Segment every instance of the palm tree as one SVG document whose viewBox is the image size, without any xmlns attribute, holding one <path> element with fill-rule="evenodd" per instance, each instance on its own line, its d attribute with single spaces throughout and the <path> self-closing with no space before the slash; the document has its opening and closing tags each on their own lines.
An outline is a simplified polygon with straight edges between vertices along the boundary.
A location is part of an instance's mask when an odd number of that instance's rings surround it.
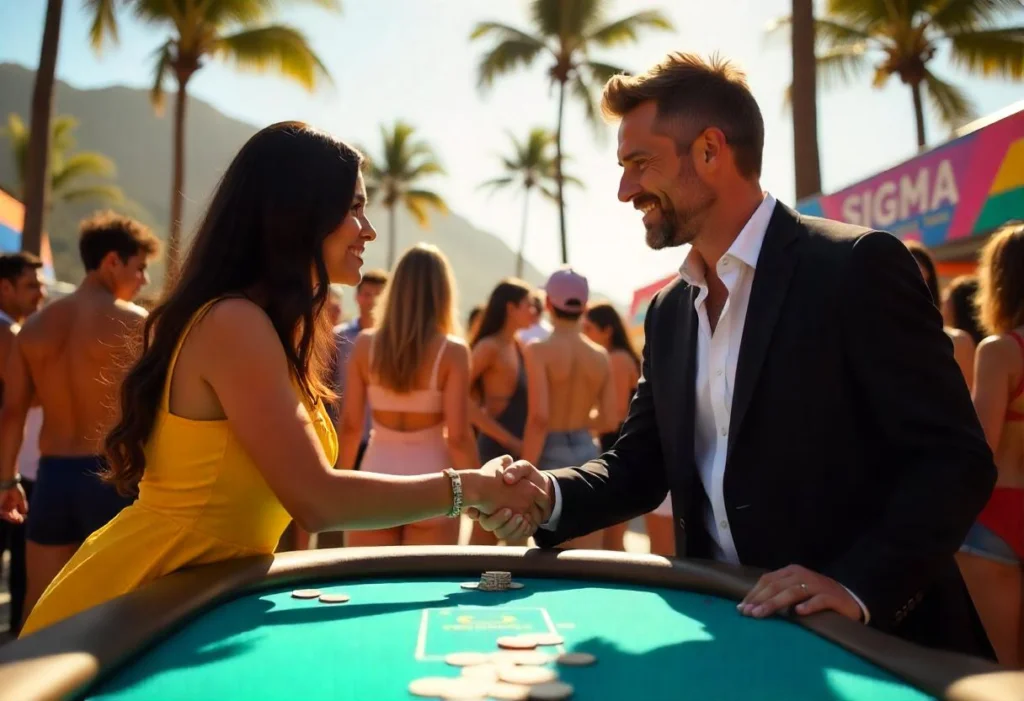
<svg viewBox="0 0 1024 701">
<path fill-rule="evenodd" d="M 481 187 L 496 189 L 514 187 L 523 189 L 523 212 L 521 233 L 518 250 L 515 273 L 517 278 L 523 278 L 525 245 L 528 227 L 528 210 L 531 192 L 535 188 L 552 201 L 557 202 L 556 158 L 551 150 L 555 143 L 555 134 L 549 130 L 541 127 L 535 127 L 530 132 L 525 142 L 519 141 L 512 133 L 508 134 L 512 144 L 512 155 L 500 157 L 505 173 L 501 176 L 494 178 L 482 183 Z M 566 174 L 564 178 L 564 182 L 583 186 L 578 179 Z"/>
<path fill-rule="evenodd" d="M 817 118 L 817 93 L 814 12 L 813 0 L 792 0 L 792 29 L 791 46 L 793 82 L 792 87 L 792 121 L 794 141 L 795 192 L 797 200 L 820 193 L 821 189 Z"/>
<path fill-rule="evenodd" d="M 415 187 L 424 177 L 444 173 L 432 149 L 426 142 L 414 140 L 415 127 L 399 120 L 389 129 L 382 125 L 381 132 L 383 149 L 381 159 L 369 158 L 367 168 L 367 190 L 371 197 L 379 197 L 389 213 L 387 268 L 391 269 L 395 262 L 397 229 L 396 220 L 396 207 L 402 203 L 420 226 L 425 228 L 429 226 L 428 207 L 444 213 L 448 211 L 447 205 L 441 196 L 431 191 Z"/>
<path fill-rule="evenodd" d="M 49 126 L 53 117 L 53 99 L 55 66 L 58 52 L 63 0 L 48 0 L 39 63 L 36 71 L 30 113 L 30 137 L 26 150 L 23 183 L 23 196 L 25 204 L 25 217 L 22 229 L 21 248 L 36 255 L 41 253 L 42 236 L 46 225 L 46 217 L 50 207 L 50 189 L 51 179 L 49 171 L 51 147 L 49 140 L 51 135 Z"/>
<path fill-rule="evenodd" d="M 1000 76 L 1020 80 L 1024 75 L 1024 26 L 1007 27 L 1002 24 L 1020 13 L 1020 0 L 921 0 L 898 2 L 878 0 L 828 0 L 825 17 L 815 22 L 818 73 L 824 85 L 860 77 L 869 66 L 874 66 L 874 87 L 881 87 L 894 75 L 910 87 L 914 106 L 919 149 L 926 145 L 923 93 L 927 95 L 941 122 L 952 129 L 974 116 L 974 110 L 963 90 L 939 78 L 928 66 L 940 50 L 947 50 L 952 64 L 984 77 Z M 790 25 L 790 17 L 775 22 L 775 28 Z"/>
<path fill-rule="evenodd" d="M 243 70 L 264 71 L 271 68 L 311 91 L 329 77 L 326 69 L 301 32 L 288 26 L 264 24 L 278 5 L 285 4 L 279 0 L 211 0 L 180 2 L 164 0 L 123 0 L 124 4 L 131 6 L 137 18 L 148 24 L 172 30 L 171 36 L 156 52 L 155 78 L 150 99 L 158 112 L 163 109 L 165 80 L 173 78 L 177 86 L 175 106 L 173 143 L 174 157 L 165 287 L 169 289 L 177 278 L 180 253 L 180 231 L 183 209 L 185 125 L 188 83 L 209 57 L 230 61 Z M 114 8 L 117 0 L 85 0 L 93 15 L 91 37 L 94 48 L 100 50 L 107 36 L 117 41 L 117 25 Z M 340 10 L 340 0 L 292 0 L 292 4 L 313 3 L 328 9 Z"/>
<path fill-rule="evenodd" d="M 496 43 L 482 58 L 479 68 L 479 86 L 488 89 L 497 77 L 504 75 L 521 66 L 528 66 L 541 56 L 546 59 L 549 78 L 558 88 L 558 110 L 555 136 L 556 156 L 556 183 L 559 208 L 562 261 L 568 263 L 564 192 L 564 179 L 562 173 L 563 118 L 567 87 L 582 103 L 588 120 L 595 126 L 600 122 L 594 93 L 597 86 L 602 85 L 615 74 L 627 73 L 623 68 L 590 59 L 590 51 L 595 47 L 605 48 L 637 41 L 639 29 L 648 28 L 667 30 L 672 28 L 670 21 L 660 12 L 652 10 L 638 12 L 618 20 L 607 22 L 604 13 L 604 4 L 599 0 L 533 0 L 531 4 L 532 32 L 496 22 L 482 22 L 476 26 L 470 38 L 494 37 Z"/>
<path fill-rule="evenodd" d="M 69 203 L 94 200 L 106 203 L 122 203 L 126 200 L 121 189 L 115 185 L 102 183 L 82 184 L 81 180 L 111 177 L 115 172 L 115 166 L 107 156 L 96 152 L 69 153 L 76 147 L 72 133 L 79 123 L 72 117 L 64 115 L 54 119 L 51 125 L 49 143 L 51 147 L 47 168 L 50 175 L 49 189 L 53 195 L 48 202 L 48 209 L 56 201 Z M 20 117 L 13 113 L 8 116 L 8 125 L 0 133 L 9 140 L 17 177 L 16 196 L 23 197 L 27 189 L 28 153 L 31 142 L 31 134 Z"/>
</svg>

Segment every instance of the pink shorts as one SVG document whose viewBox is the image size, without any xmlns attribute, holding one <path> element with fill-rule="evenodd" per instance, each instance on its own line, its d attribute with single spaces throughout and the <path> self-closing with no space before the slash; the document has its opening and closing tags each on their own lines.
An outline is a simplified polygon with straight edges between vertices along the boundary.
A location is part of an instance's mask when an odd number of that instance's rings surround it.
<svg viewBox="0 0 1024 701">
<path fill-rule="evenodd" d="M 366 450 L 360 467 L 361 471 L 397 475 L 419 475 L 442 471 L 451 465 L 446 438 L 444 436 L 444 424 L 418 431 L 397 431 L 380 425 L 375 422 L 372 428 Z"/>
</svg>

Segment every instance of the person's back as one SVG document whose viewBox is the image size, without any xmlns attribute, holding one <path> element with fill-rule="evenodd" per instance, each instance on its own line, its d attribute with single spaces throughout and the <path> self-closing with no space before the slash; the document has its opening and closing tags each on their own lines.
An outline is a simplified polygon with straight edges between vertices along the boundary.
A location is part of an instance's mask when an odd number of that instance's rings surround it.
<svg viewBox="0 0 1024 701">
<path fill-rule="evenodd" d="M 104 212 L 81 225 L 80 251 L 86 274 L 77 291 L 32 315 L 22 327 L 7 367 L 4 408 L 0 420 L 0 475 L 11 472 L 24 437 L 25 420 L 32 405 L 39 404 L 44 415 L 39 435 L 39 466 L 26 529 L 28 582 L 25 609 L 29 612 L 41 593 L 89 535 L 105 525 L 132 501 L 98 478 L 106 465 L 101 445 L 106 429 L 113 422 L 120 382 L 132 359 L 125 339 L 138 333 L 147 312 L 130 302 L 146 282 L 146 265 L 157 250 L 157 239 L 135 220 Z"/>
<path fill-rule="evenodd" d="M 553 331 L 547 339 L 526 346 L 526 362 L 529 386 L 529 410 L 522 458 L 543 470 L 582 464 L 596 456 L 598 450 L 592 434 L 613 428 L 615 416 L 615 393 L 608 352 L 584 336 L 580 320 L 585 310 L 589 291 L 587 279 L 566 268 L 553 273 L 546 286 L 548 308 L 552 316 Z M 591 417 L 596 408 L 598 416 L 597 423 Z"/>
<path fill-rule="evenodd" d="M 371 415 L 372 429 L 360 466 L 363 472 L 410 476 L 441 472 L 449 467 L 477 467 L 480 463 L 469 422 L 469 351 L 464 341 L 454 335 L 454 284 L 448 263 L 437 248 L 420 244 L 406 252 L 399 261 L 385 292 L 384 313 L 376 329 L 362 333 L 356 341 L 349 363 L 341 423 L 339 467 L 352 468 L 357 451 L 357 438 L 367 414 Z M 347 533 L 349 546 L 366 546 L 411 544 L 456 544 L 459 536 L 459 522 L 442 518 L 391 528 Z"/>
<path fill-rule="evenodd" d="M 113 395 L 117 388 L 115 378 L 121 374 L 130 356 L 124 341 L 126 330 L 142 324 L 146 311 L 134 304 L 116 299 L 109 291 L 97 286 L 85 285 L 66 297 L 54 302 L 28 320 L 22 331 L 19 345 L 30 375 L 33 388 L 44 411 L 44 420 L 40 435 L 40 451 L 43 456 L 93 456 L 99 453 L 104 430 L 110 421 Z"/>
</svg>

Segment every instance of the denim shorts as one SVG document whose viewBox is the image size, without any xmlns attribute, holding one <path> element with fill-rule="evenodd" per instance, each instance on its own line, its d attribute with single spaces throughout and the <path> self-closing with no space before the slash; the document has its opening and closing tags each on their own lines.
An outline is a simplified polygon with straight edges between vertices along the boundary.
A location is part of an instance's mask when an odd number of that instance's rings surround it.
<svg viewBox="0 0 1024 701">
<path fill-rule="evenodd" d="M 540 470 L 547 470 L 580 466 L 598 457 L 600 452 L 589 431 L 583 429 L 566 432 L 553 432 L 547 434 L 543 450 L 537 466 Z"/>
<path fill-rule="evenodd" d="M 1007 542 L 989 528 L 975 521 L 959 551 L 1009 565 L 1019 565 L 1022 561 Z"/>
</svg>

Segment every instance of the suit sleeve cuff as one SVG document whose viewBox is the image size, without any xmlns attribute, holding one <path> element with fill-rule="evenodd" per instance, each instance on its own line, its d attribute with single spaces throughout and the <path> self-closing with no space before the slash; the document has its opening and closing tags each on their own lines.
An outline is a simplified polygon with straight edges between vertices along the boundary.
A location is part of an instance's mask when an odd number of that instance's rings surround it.
<svg viewBox="0 0 1024 701">
<path fill-rule="evenodd" d="M 870 614 L 866 606 L 863 602 L 854 592 L 844 585 L 841 585 L 853 598 L 861 609 L 862 615 L 862 621 L 866 626 L 870 620 Z"/>
<path fill-rule="evenodd" d="M 551 514 L 547 521 L 540 525 L 540 528 L 550 531 L 556 530 L 560 519 L 562 508 L 562 502 L 559 484 L 557 479 L 549 475 L 545 475 L 546 479 L 552 483 L 552 495 L 553 505 Z"/>
</svg>

